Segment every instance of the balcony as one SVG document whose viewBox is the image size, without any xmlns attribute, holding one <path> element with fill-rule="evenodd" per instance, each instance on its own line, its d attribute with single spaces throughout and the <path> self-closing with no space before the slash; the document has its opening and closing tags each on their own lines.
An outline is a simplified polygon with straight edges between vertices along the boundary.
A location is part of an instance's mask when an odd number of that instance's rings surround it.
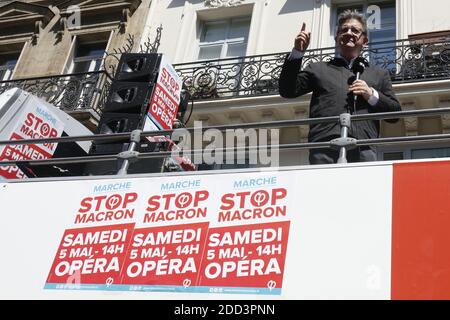
<svg viewBox="0 0 450 320">
<path fill-rule="evenodd" d="M 226 59 L 193 62 L 173 65 L 179 74 L 191 93 L 194 100 L 228 99 L 232 98 L 277 95 L 279 75 L 287 52 Z M 450 35 L 438 41 L 402 40 L 392 42 L 372 43 L 363 54 L 372 63 L 389 70 L 393 83 L 420 82 L 434 80 L 450 79 Z M 104 71 L 94 72 L 0 81 L 0 94 L 12 87 L 19 87 L 40 97 L 71 114 L 89 111 L 98 117 L 101 113 L 109 91 L 111 79 L 115 74 L 108 74 Z M 304 65 L 312 62 L 325 61 L 332 59 L 335 53 L 335 48 L 321 48 L 308 51 L 303 60 Z"/>
<path fill-rule="evenodd" d="M 278 81 L 284 59 L 288 52 L 226 59 L 193 62 L 174 65 L 195 100 L 206 99 L 216 99 L 270 95 L 278 94 Z M 450 78 L 450 35 L 444 38 L 434 42 L 415 40 L 403 40 L 387 42 L 371 43 L 363 53 L 370 63 L 377 65 L 389 71 L 393 83 L 399 83 L 446 79 Z M 332 47 L 308 50 L 303 60 L 303 67 L 311 62 L 328 61 L 334 57 L 336 48 Z"/>
<path fill-rule="evenodd" d="M 74 74 L 66 74 L 57 76 L 39 77 L 19 79 L 4 81 L 0 81 L 0 94 L 11 88 L 16 87 L 20 88 L 37 96 L 65 111 L 69 113 L 86 110 L 92 110 L 96 113 L 100 113 L 105 98 L 109 88 L 109 84 L 106 80 L 105 72 L 93 72 Z"/>
</svg>

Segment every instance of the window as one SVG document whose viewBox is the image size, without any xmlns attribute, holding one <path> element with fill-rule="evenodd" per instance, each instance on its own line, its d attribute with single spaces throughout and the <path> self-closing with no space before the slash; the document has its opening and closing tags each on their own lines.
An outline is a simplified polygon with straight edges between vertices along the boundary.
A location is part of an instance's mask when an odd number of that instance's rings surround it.
<svg viewBox="0 0 450 320">
<path fill-rule="evenodd" d="M 358 11 L 365 14 L 366 18 L 368 18 L 368 33 L 370 42 L 392 41 L 396 39 L 396 17 L 395 2 L 388 1 L 384 2 L 379 2 L 365 1 L 357 5 L 345 5 L 337 7 L 336 18 L 336 26 L 337 24 L 337 17 L 344 11 L 349 9 Z M 372 6 L 376 6 L 380 8 L 380 21 L 377 20 Z"/>
<path fill-rule="evenodd" d="M 241 73 L 241 68 L 243 60 L 241 57 L 245 56 L 247 48 L 250 21 L 249 17 L 223 20 L 210 22 L 204 22 L 201 30 L 199 47 L 198 60 L 229 59 L 225 62 L 221 62 L 219 67 L 213 77 L 212 81 L 206 84 L 199 81 L 205 79 L 198 77 L 199 82 L 194 84 L 198 87 L 197 89 L 203 97 L 208 96 L 214 97 L 238 95 L 240 91 L 242 74 Z"/>
<path fill-rule="evenodd" d="M 392 149 L 389 147 L 379 148 L 379 156 L 381 155 L 383 160 L 400 160 L 407 159 L 405 160 L 414 159 L 422 159 L 439 158 L 443 158 L 450 157 L 450 147 L 443 145 L 437 145 L 429 146 L 423 145 L 418 147 L 412 148 L 407 147 L 400 149 Z"/>
<path fill-rule="evenodd" d="M 103 34 L 81 35 L 83 36 L 78 35 L 74 36 L 72 42 L 69 54 L 62 72 L 64 74 L 81 73 L 97 71 L 102 67 L 102 63 L 108 43 L 108 38 L 109 34 L 105 33 Z"/>
<path fill-rule="evenodd" d="M 402 160 L 404 159 L 404 155 L 403 152 L 399 151 L 397 152 L 387 152 L 383 153 L 383 160 L 385 161 Z"/>
<path fill-rule="evenodd" d="M 411 152 L 411 158 L 414 159 L 436 158 L 439 158 L 450 157 L 450 148 L 446 147 L 448 148 L 437 148 L 417 149 L 412 149 Z"/>
<path fill-rule="evenodd" d="M 0 54 L 0 81 L 5 81 L 10 80 L 14 71 L 15 66 L 18 60 L 20 53 L 21 52 L 16 52 L 18 53 L 4 54 Z"/>
<path fill-rule="evenodd" d="M 198 59 L 201 60 L 207 60 L 245 56 L 247 48 L 248 37 L 250 24 L 250 17 L 238 18 L 211 22 L 205 22 L 203 25 L 200 39 Z"/>
<path fill-rule="evenodd" d="M 69 74 L 66 78 L 66 84 L 67 90 L 63 91 L 60 97 L 59 105 L 66 110 L 74 110 L 78 108 L 86 108 L 86 103 L 94 105 L 96 97 L 95 88 L 98 84 L 96 75 L 86 75 L 85 73 L 97 71 L 101 69 L 108 42 L 104 39 L 110 34 L 94 34 L 90 35 L 74 36 L 71 47 L 62 74 Z M 72 75 L 81 73 L 85 75 Z M 88 99 L 85 97 L 91 97 Z"/>
<path fill-rule="evenodd" d="M 371 62 L 376 64 L 383 68 L 389 70 L 392 74 L 395 73 L 395 66 L 396 52 L 395 48 L 396 32 L 396 18 L 395 1 L 366 1 L 368 0 L 359 2 L 359 4 L 345 5 L 341 5 L 337 7 L 335 21 L 337 26 L 337 18 L 339 14 L 348 9 L 355 10 L 361 13 L 364 13 L 368 21 L 368 29 L 369 43 L 368 58 Z M 379 8 L 379 20 L 378 17 L 374 5 Z M 336 28 L 333 33 L 336 34 Z"/>
<path fill-rule="evenodd" d="M 100 69 L 102 62 L 103 57 L 105 53 L 106 46 L 106 42 L 97 42 L 99 43 L 80 44 L 75 48 L 75 52 L 73 60 L 72 68 L 71 73 L 79 73 L 97 71 Z"/>
</svg>

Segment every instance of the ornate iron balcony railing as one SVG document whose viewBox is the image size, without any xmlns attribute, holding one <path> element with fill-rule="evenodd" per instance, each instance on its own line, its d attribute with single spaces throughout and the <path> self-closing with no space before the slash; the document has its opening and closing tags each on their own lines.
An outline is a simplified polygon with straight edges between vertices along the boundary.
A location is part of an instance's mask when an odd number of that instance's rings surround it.
<svg viewBox="0 0 450 320">
<path fill-rule="evenodd" d="M 18 87 L 31 93 L 43 99 L 61 109 L 68 112 L 84 110 L 92 110 L 101 114 L 110 90 L 111 83 L 115 75 L 117 65 L 122 54 L 131 52 L 135 45 L 134 35 L 128 34 L 124 46 L 106 54 L 102 62 L 100 71 L 72 74 L 65 74 L 57 76 L 49 76 L 19 79 L 4 81 L 0 81 L 0 94 L 13 87 Z M 141 53 L 146 53 L 157 52 L 161 40 L 162 25 L 156 29 L 155 39 L 153 41 L 149 38 L 137 49 Z"/>
<path fill-rule="evenodd" d="M 278 94 L 278 78 L 287 52 L 216 60 L 200 61 L 190 63 L 174 64 L 175 68 L 190 91 L 194 100 L 207 99 L 218 99 Z M 371 43 L 363 54 L 372 63 L 389 70 L 393 83 L 425 81 L 429 80 L 450 79 L 450 35 L 446 41 L 432 42 L 403 40 L 387 42 Z M 19 87 L 44 99 L 65 111 L 70 111 L 92 109 L 100 115 L 107 97 L 114 72 L 112 74 L 107 62 L 111 55 L 108 55 L 103 66 L 103 71 L 2 81 L 0 81 L 0 94 L 12 87 Z M 336 48 L 321 48 L 307 51 L 303 61 L 303 65 L 313 62 L 326 61 L 334 58 Z M 121 52 L 115 52 L 114 57 L 117 64 Z"/>
<path fill-rule="evenodd" d="M 177 64 L 174 66 L 190 91 L 194 99 L 213 99 L 278 94 L 278 80 L 284 60 L 288 52 L 251 56 Z M 406 40 L 372 43 L 364 50 L 363 54 L 370 62 L 390 71 L 393 83 L 412 81 L 418 81 L 444 79 L 450 78 L 450 37 L 445 41 L 430 43 Z M 303 65 L 313 62 L 328 61 L 335 56 L 336 48 L 332 47 L 308 50 L 303 60 Z"/>
<path fill-rule="evenodd" d="M 0 94 L 11 88 L 18 87 L 41 98 L 65 111 L 71 111 L 91 109 L 98 113 L 100 113 L 106 98 L 109 91 L 110 84 L 103 71 L 74 74 L 68 74 L 57 76 L 40 77 L 12 80 L 4 81 L 0 81 Z"/>
</svg>

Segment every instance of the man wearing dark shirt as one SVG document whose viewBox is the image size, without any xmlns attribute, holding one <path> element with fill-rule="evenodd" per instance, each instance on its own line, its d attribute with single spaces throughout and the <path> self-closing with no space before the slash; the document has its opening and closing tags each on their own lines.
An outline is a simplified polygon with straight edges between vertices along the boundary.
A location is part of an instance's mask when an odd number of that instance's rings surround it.
<svg viewBox="0 0 450 320">
<path fill-rule="evenodd" d="M 335 38 L 339 53 L 335 58 L 328 62 L 311 63 L 300 71 L 303 55 L 309 45 L 311 34 L 305 31 L 306 27 L 304 22 L 301 31 L 295 39 L 294 47 L 284 64 L 280 75 L 279 86 L 279 92 L 282 97 L 293 98 L 312 92 L 310 107 L 310 118 L 336 116 L 353 109 L 354 95 L 358 96 L 356 107 L 356 114 L 395 111 L 400 111 L 401 107 L 393 91 L 389 72 L 369 63 L 358 81 L 355 77 L 352 66 L 356 58 L 360 56 L 362 49 L 368 43 L 367 24 L 364 16 L 354 11 L 347 10 L 339 16 L 337 33 Z M 313 142 L 329 141 L 340 136 L 340 124 L 336 122 L 310 125 L 308 141 Z M 379 121 L 353 121 L 348 136 L 358 139 L 378 138 L 379 134 Z M 311 164 L 319 164 L 336 163 L 339 156 L 339 151 L 329 148 L 322 149 L 311 149 L 309 159 Z M 360 147 L 348 152 L 348 161 L 376 161 L 376 152 L 370 147 Z"/>
</svg>

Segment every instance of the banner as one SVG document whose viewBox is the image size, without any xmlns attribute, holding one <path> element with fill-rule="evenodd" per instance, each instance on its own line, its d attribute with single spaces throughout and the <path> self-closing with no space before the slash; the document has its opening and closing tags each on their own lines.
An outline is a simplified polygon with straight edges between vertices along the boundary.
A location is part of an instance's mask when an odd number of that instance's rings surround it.
<svg viewBox="0 0 450 320">
<path fill-rule="evenodd" d="M 207 171 L 194 174 L 179 173 L 172 175 L 141 175 L 103 179 L 93 178 L 69 180 L 5 182 L 0 185 L 3 223 L 8 226 L 0 234 L 2 255 L 5 262 L 0 265 L 1 298 L 90 299 L 268 299 L 401 299 L 409 297 L 448 297 L 448 254 L 445 245 L 449 226 L 442 202 L 449 197 L 448 188 L 450 161 L 397 164 L 386 163 L 296 167 L 274 170 Z"/>
<path fill-rule="evenodd" d="M 149 105 L 147 116 L 149 118 L 145 123 L 144 130 L 167 130 L 172 129 L 173 123 L 177 116 L 178 109 L 180 102 L 180 97 L 182 86 L 182 81 L 173 67 L 168 61 L 166 57 L 163 55 L 161 60 L 158 78 Z"/>
<path fill-rule="evenodd" d="M 64 232 L 47 278 L 46 289 L 191 292 L 204 293 L 242 293 L 279 295 L 282 289 L 285 261 L 288 244 L 290 217 L 287 201 L 289 197 L 287 181 L 282 183 L 279 177 L 271 176 L 257 179 L 223 178 L 225 188 L 215 189 L 211 179 L 197 179 L 160 182 L 159 188 L 132 188 L 130 183 L 115 187 L 95 186 L 91 192 L 83 195 L 73 218 L 73 222 Z"/>
<path fill-rule="evenodd" d="M 57 115 L 44 105 L 33 105 L 29 104 L 22 112 L 22 114 L 18 120 L 17 124 L 9 136 L 9 140 L 36 139 L 40 139 L 60 137 L 64 129 L 64 122 L 59 119 Z M 17 160 L 39 160 L 51 158 L 56 150 L 57 143 L 43 143 L 45 144 L 15 145 L 9 145 L 0 147 L 0 161 Z M 0 175 L 7 179 L 24 179 L 28 177 L 16 166 L 0 166 Z"/>
</svg>

